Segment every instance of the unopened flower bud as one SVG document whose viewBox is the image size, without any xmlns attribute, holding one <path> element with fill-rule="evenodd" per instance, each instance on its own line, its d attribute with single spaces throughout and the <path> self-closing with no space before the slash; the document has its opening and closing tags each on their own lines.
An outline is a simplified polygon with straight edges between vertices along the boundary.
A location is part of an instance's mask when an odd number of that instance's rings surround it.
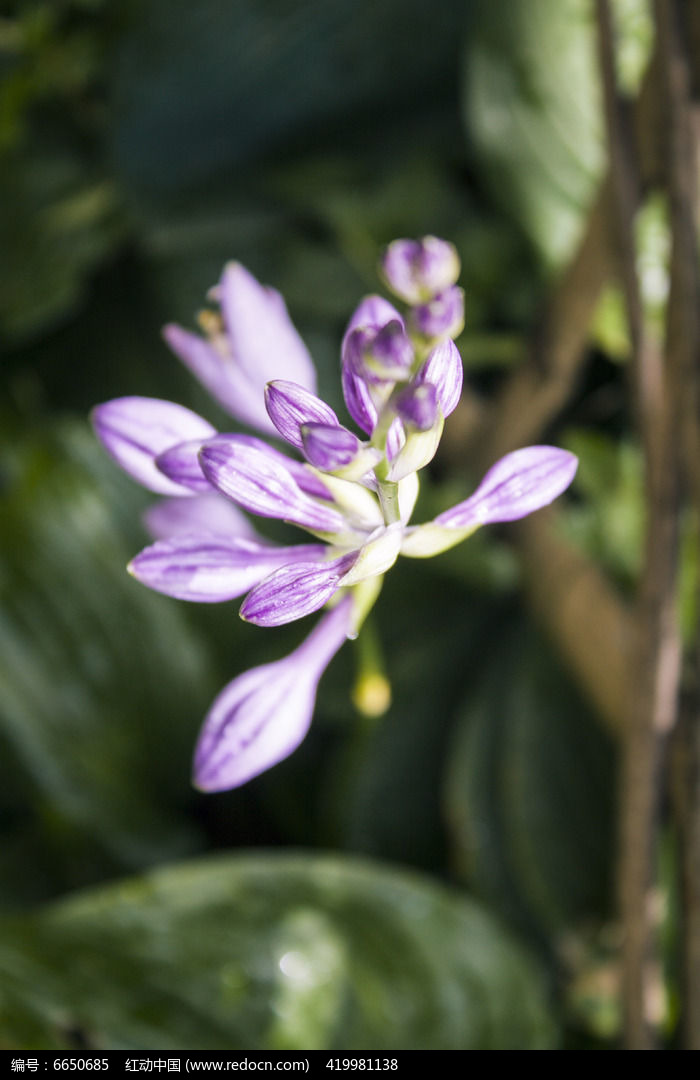
<svg viewBox="0 0 700 1080">
<path fill-rule="evenodd" d="M 378 329 L 361 327 L 351 332 L 347 340 L 344 361 L 349 363 L 355 374 L 363 378 L 369 383 L 393 383 L 407 378 L 414 360 L 413 348 L 400 322 L 395 319 Z"/>
<path fill-rule="evenodd" d="M 411 323 L 414 330 L 423 338 L 429 341 L 437 341 L 458 336 L 464 325 L 464 294 L 462 289 L 453 286 L 434 296 L 430 301 L 412 308 Z"/>
<path fill-rule="evenodd" d="M 381 263 L 381 270 L 389 288 L 399 297 L 410 304 L 418 304 L 449 288 L 457 281 L 460 270 L 460 262 L 456 250 L 452 244 L 432 236 L 428 236 L 418 240 L 401 239 L 390 244 Z"/>
<path fill-rule="evenodd" d="M 437 390 L 435 386 L 428 382 L 421 384 L 410 384 L 401 391 L 394 402 L 394 408 L 397 414 L 408 427 L 421 432 L 429 430 L 437 421 L 439 414 Z"/>
</svg>

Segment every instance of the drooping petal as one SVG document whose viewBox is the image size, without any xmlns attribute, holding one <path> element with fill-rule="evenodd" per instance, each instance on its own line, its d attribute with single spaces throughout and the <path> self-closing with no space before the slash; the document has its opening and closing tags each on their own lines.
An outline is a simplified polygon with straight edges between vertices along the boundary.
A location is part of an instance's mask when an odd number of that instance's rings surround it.
<svg viewBox="0 0 700 1080">
<path fill-rule="evenodd" d="M 262 286 L 240 263 L 232 262 L 227 264 L 218 287 L 218 294 L 228 339 L 234 361 L 262 397 L 265 384 L 273 379 L 282 378 L 296 383 L 312 392 L 316 390 L 316 374 L 309 352 L 291 321 L 283 299 L 276 290 Z"/>
<path fill-rule="evenodd" d="M 460 529 L 483 524 L 517 520 L 549 504 L 569 486 L 576 472 L 579 460 L 571 452 L 550 446 L 532 446 L 509 453 L 494 465 L 487 473 L 476 491 L 470 498 L 439 515 L 435 520 L 436 524 Z"/>
<path fill-rule="evenodd" d="M 133 396 L 111 400 L 94 408 L 91 415 L 95 432 L 107 451 L 122 468 L 145 487 L 161 494 L 189 494 L 188 489 L 166 477 L 156 466 L 155 458 L 171 446 L 190 440 L 206 440 L 216 434 L 215 429 L 205 420 L 189 409 L 172 402 L 152 398 Z"/>
<path fill-rule="evenodd" d="M 382 260 L 381 269 L 387 284 L 393 293 L 411 305 L 428 299 L 456 282 L 460 271 L 460 261 L 455 248 L 452 244 L 432 236 L 427 236 L 419 240 L 399 239 L 389 245 Z"/>
<path fill-rule="evenodd" d="M 281 547 L 243 538 L 189 537 L 160 541 L 148 547 L 133 559 L 129 566 L 129 572 L 143 584 L 163 594 L 187 601 L 208 603 L 226 601 L 242 595 L 278 568 L 299 561 L 307 563 L 314 559 L 322 559 L 326 550 L 324 545 L 301 545 L 290 547 Z"/>
<path fill-rule="evenodd" d="M 310 497 L 299 488 L 292 474 L 286 466 L 282 455 L 272 452 L 262 443 L 252 442 L 243 436 L 221 436 L 205 444 L 200 453 L 200 461 L 204 473 L 215 488 L 246 509 L 261 516 L 286 520 L 316 532 L 327 533 L 345 532 L 347 528 L 345 518 L 329 503 L 325 504 Z"/>
<path fill-rule="evenodd" d="M 199 461 L 198 455 L 204 440 L 199 439 L 176 444 L 165 451 L 156 458 L 156 465 L 160 472 L 175 483 L 194 492 L 203 493 L 211 490 L 211 485 L 203 473 Z"/>
<path fill-rule="evenodd" d="M 277 431 L 287 441 L 298 449 L 302 449 L 303 443 L 301 429 L 303 424 L 314 423 L 339 427 L 339 421 L 333 410 L 319 398 L 302 387 L 286 380 L 274 380 L 265 387 L 265 403 L 269 416 Z"/>
<path fill-rule="evenodd" d="M 459 352 L 452 339 L 447 339 L 435 347 L 429 354 L 414 380 L 416 384 L 430 383 L 435 386 L 442 414 L 445 418 L 454 411 L 461 397 L 463 382 L 463 366 Z"/>
<path fill-rule="evenodd" d="M 263 384 L 250 381 L 247 375 L 236 363 L 225 340 L 215 344 L 175 324 L 168 324 L 162 329 L 163 337 L 171 349 L 219 404 L 231 415 L 241 422 L 267 434 L 276 433 L 264 407 Z"/>
<path fill-rule="evenodd" d="M 284 659 L 248 671 L 234 679 L 217 697 L 205 721 L 195 752 L 194 783 L 202 791 L 213 792 L 237 787 L 281 761 L 295 750 L 307 734 L 313 713 L 318 682 L 326 667 L 345 640 L 349 630 L 352 600 L 349 595 L 323 617 L 301 646 Z"/>
<path fill-rule="evenodd" d="M 339 581 L 348 571 L 357 558 L 357 552 L 329 561 L 324 561 L 322 556 L 310 562 L 284 566 L 274 572 L 251 591 L 241 607 L 240 614 L 242 618 L 257 625 L 268 627 L 282 625 L 296 620 L 321 608 L 337 590 Z"/>
<path fill-rule="evenodd" d="M 250 521 L 243 512 L 228 499 L 211 488 L 207 493 L 185 497 L 165 498 L 147 509 L 143 517 L 146 528 L 154 540 L 185 536 L 203 536 L 243 537 L 257 540 L 258 534 Z"/>
</svg>

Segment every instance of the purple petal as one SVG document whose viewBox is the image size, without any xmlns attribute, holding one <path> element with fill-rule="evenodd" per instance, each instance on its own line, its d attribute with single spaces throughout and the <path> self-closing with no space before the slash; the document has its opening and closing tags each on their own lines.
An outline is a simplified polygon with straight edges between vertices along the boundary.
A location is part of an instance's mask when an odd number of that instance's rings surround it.
<svg viewBox="0 0 700 1080">
<path fill-rule="evenodd" d="M 406 442 L 406 433 L 401 419 L 397 415 L 391 423 L 387 434 L 386 445 L 386 454 L 389 462 L 393 462 L 401 451 Z"/>
<path fill-rule="evenodd" d="M 487 473 L 476 492 L 468 499 L 446 511 L 435 519 L 435 524 L 455 528 L 469 528 L 483 524 L 517 520 L 550 503 L 570 485 L 577 469 L 578 459 L 570 452 L 550 446 L 533 446 L 512 452 L 496 463 Z"/>
<path fill-rule="evenodd" d="M 156 457 L 156 465 L 159 471 L 175 483 L 197 493 L 203 493 L 211 490 L 211 485 L 204 475 L 199 462 L 198 455 L 204 440 L 200 439 L 177 444 Z"/>
<path fill-rule="evenodd" d="M 208 422 L 190 410 L 172 402 L 147 397 L 122 397 L 97 406 L 92 412 L 92 420 L 95 432 L 107 451 L 122 468 L 144 486 L 161 494 L 187 494 L 187 489 L 169 479 L 158 470 L 155 458 L 171 446 L 190 440 L 205 441 L 217 432 Z"/>
<path fill-rule="evenodd" d="M 316 388 L 316 373 L 309 353 L 290 319 L 283 299 L 275 290 L 264 287 L 240 264 L 233 262 L 226 266 L 219 285 L 218 294 L 231 351 L 235 362 L 262 395 L 266 383 L 275 378 L 289 379 L 313 392 Z"/>
<path fill-rule="evenodd" d="M 291 474 L 298 487 L 307 494 L 320 499 L 330 500 L 332 497 L 324 483 L 306 464 L 291 458 L 274 447 L 253 436 L 236 434 L 234 437 L 238 443 L 258 449 L 268 457 L 273 458 L 285 469 Z M 230 436 L 225 434 L 217 437 L 225 442 Z"/>
<path fill-rule="evenodd" d="M 353 330 L 358 327 L 369 327 L 377 329 L 393 321 L 397 321 L 404 327 L 404 321 L 395 307 L 384 298 L 378 295 L 369 295 L 362 300 L 351 317 L 345 332 L 345 338 Z"/>
<path fill-rule="evenodd" d="M 364 379 L 353 370 L 350 353 L 353 349 L 349 344 L 351 333 L 358 328 L 365 327 L 376 331 L 391 322 L 397 321 L 403 329 L 404 323 L 399 313 L 393 305 L 380 296 L 372 295 L 363 299 L 349 321 L 341 346 L 342 368 L 341 374 L 343 393 L 348 412 L 361 429 L 368 434 L 372 433 L 377 421 L 377 410 Z"/>
<path fill-rule="evenodd" d="M 302 426 L 301 431 L 303 451 L 310 464 L 323 471 L 334 471 L 349 465 L 355 458 L 360 448 L 360 442 L 354 434 L 343 427 L 317 423 L 309 423 Z"/>
<path fill-rule="evenodd" d="M 309 423 L 339 426 L 339 422 L 335 413 L 326 403 L 297 384 L 282 379 L 269 382 L 265 389 L 265 402 L 268 414 L 276 429 L 283 438 L 298 449 L 302 449 L 301 425 Z"/>
<path fill-rule="evenodd" d="M 195 602 L 221 602 L 240 596 L 280 567 L 299 561 L 307 563 L 313 559 L 322 559 L 327 549 L 324 545 L 300 545 L 293 547 L 280 547 L 242 538 L 225 539 L 212 537 L 206 538 L 189 536 L 158 542 L 143 550 L 130 564 L 129 571 L 137 580 L 158 592 L 180 599 Z"/>
<path fill-rule="evenodd" d="M 370 434 L 374 431 L 378 417 L 377 409 L 373 402 L 366 382 L 353 371 L 348 364 L 344 364 L 341 373 L 343 395 L 349 414 L 355 422 L 365 433 Z"/>
<path fill-rule="evenodd" d="M 245 372 L 239 368 L 230 353 L 227 342 L 223 339 L 219 347 L 196 334 L 190 332 L 175 324 L 169 324 L 163 328 L 163 337 L 171 349 L 219 404 L 236 419 L 267 434 L 275 433 L 264 406 L 263 384 L 250 381 Z"/>
<path fill-rule="evenodd" d="M 428 302 L 413 308 L 411 314 L 411 322 L 416 331 L 426 339 L 441 339 L 447 337 L 456 337 L 461 331 L 464 325 L 464 294 L 462 289 L 453 286 L 432 297 Z"/>
<path fill-rule="evenodd" d="M 295 565 L 286 565 L 274 572 L 249 593 L 240 610 L 241 617 L 254 624 L 267 627 L 277 626 L 297 620 L 321 608 L 337 590 L 339 581 L 351 568 L 357 557 L 357 552 L 326 562 L 318 558 L 313 562 Z"/>
<path fill-rule="evenodd" d="M 459 257 L 452 244 L 431 235 L 418 240 L 396 240 L 390 244 L 382 260 L 381 266 L 386 282 L 395 294 L 410 304 L 415 304 L 425 300 L 455 283 L 459 275 L 460 267 Z"/>
<path fill-rule="evenodd" d="M 200 454 L 202 469 L 212 484 L 225 495 L 248 510 L 261 516 L 286 520 L 317 532 L 345 532 L 347 528 L 345 520 L 331 505 L 321 503 L 310 497 L 300 489 L 286 465 L 282 455 L 272 452 L 262 443 L 252 445 L 244 436 L 221 436 L 204 445 Z"/>
<path fill-rule="evenodd" d="M 217 697 L 206 719 L 195 751 L 194 782 L 200 790 L 211 792 L 238 787 L 284 759 L 296 749 L 307 733 L 313 713 L 318 682 L 326 667 L 345 640 L 350 629 L 351 597 L 347 596 L 322 619 L 300 647 L 282 660 L 247 671 L 232 681 Z"/>
<path fill-rule="evenodd" d="M 430 383 L 436 387 L 439 403 L 443 416 L 446 417 L 454 411 L 461 397 L 463 381 L 463 367 L 460 353 L 452 340 L 448 339 L 432 349 L 414 380 L 415 384 Z"/>
<path fill-rule="evenodd" d="M 437 387 L 428 382 L 417 385 L 413 383 L 405 387 L 397 396 L 394 403 L 395 411 L 404 423 L 411 428 L 420 431 L 427 431 L 433 427 L 439 416 Z"/>
<path fill-rule="evenodd" d="M 258 534 L 249 520 L 231 501 L 210 487 L 208 493 L 186 497 L 174 497 L 164 499 L 150 507 L 144 514 L 144 522 L 153 539 L 168 539 L 178 536 L 210 536 L 258 538 Z"/>
</svg>

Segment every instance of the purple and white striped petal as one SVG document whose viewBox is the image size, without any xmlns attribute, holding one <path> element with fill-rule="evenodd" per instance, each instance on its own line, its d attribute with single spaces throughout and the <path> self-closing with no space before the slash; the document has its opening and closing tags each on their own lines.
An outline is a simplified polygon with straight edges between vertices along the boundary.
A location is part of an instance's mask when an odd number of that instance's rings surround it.
<svg viewBox="0 0 700 1080">
<path fill-rule="evenodd" d="M 360 450 L 360 441 L 354 434 L 344 427 L 318 423 L 302 424 L 301 430 L 302 446 L 303 452 L 309 463 L 322 471 L 335 471 L 351 464 Z"/>
<path fill-rule="evenodd" d="M 359 555 L 356 551 L 331 561 L 317 559 L 313 562 L 284 566 L 273 573 L 251 591 L 240 609 L 240 616 L 247 621 L 263 627 L 279 626 L 294 621 L 320 609 L 338 589 L 339 581 L 351 568 Z"/>
<path fill-rule="evenodd" d="M 262 397 L 265 384 L 273 379 L 282 378 L 296 383 L 312 392 L 316 390 L 316 374 L 309 352 L 291 321 L 284 300 L 276 290 L 262 286 L 240 263 L 232 262 L 226 266 L 216 293 L 219 300 L 232 355 L 236 364 Z"/>
<path fill-rule="evenodd" d="M 258 540 L 258 534 L 250 521 L 243 512 L 228 499 L 209 486 L 209 492 L 198 495 L 165 498 L 147 509 L 143 516 L 144 523 L 153 540 L 166 539 L 183 536 L 222 536 L 228 538 L 239 537 Z"/>
<path fill-rule="evenodd" d="M 143 584 L 163 594 L 183 600 L 205 603 L 222 602 L 242 595 L 277 569 L 295 562 L 308 562 L 322 559 L 326 550 L 325 545 L 299 545 L 291 547 L 282 547 L 242 538 L 227 539 L 212 537 L 204 538 L 191 536 L 160 541 L 148 547 L 133 559 L 128 568 L 130 573 Z"/>
<path fill-rule="evenodd" d="M 333 410 L 318 397 L 297 384 L 284 380 L 274 380 L 265 386 L 265 403 L 268 414 L 277 431 L 287 441 L 298 449 L 302 449 L 303 441 L 300 426 L 310 423 L 339 427 L 339 421 Z"/>
<path fill-rule="evenodd" d="M 199 462 L 198 455 L 204 440 L 200 439 L 176 444 L 156 457 L 156 465 L 160 472 L 176 484 L 197 493 L 203 493 L 211 491 L 211 485 L 204 475 Z"/>
<path fill-rule="evenodd" d="M 418 385 L 429 383 L 435 386 L 443 417 L 450 415 L 456 407 L 461 397 L 463 382 L 463 366 L 459 352 L 452 339 L 447 339 L 431 351 L 413 381 Z"/>
<path fill-rule="evenodd" d="M 343 394 L 347 409 L 353 419 L 364 432 L 371 435 L 377 422 L 377 409 L 373 401 L 366 383 L 353 369 L 350 341 L 350 337 L 353 331 L 361 327 L 377 330 L 393 321 L 397 321 L 403 329 L 404 322 L 396 308 L 384 298 L 377 295 L 370 295 L 361 301 L 348 323 L 341 347 L 342 366 L 341 375 Z"/>
<path fill-rule="evenodd" d="M 206 719 L 196 747 L 194 765 L 194 783 L 201 791 L 212 792 L 236 788 L 289 756 L 304 739 L 311 722 L 319 680 L 329 662 L 344 642 L 350 629 L 352 599 L 348 596 L 323 617 L 301 646 L 284 659 L 252 669 L 234 679 L 216 698 Z"/>
<path fill-rule="evenodd" d="M 326 533 L 343 533 L 347 531 L 346 519 L 330 504 L 316 501 L 299 488 L 282 455 L 273 452 L 263 443 L 241 436 L 221 436 L 205 444 L 200 453 L 200 462 L 204 473 L 214 487 L 246 509 L 261 516 L 286 520 L 315 532 Z"/>
<path fill-rule="evenodd" d="M 212 396 L 228 413 L 241 422 L 267 434 L 275 433 L 264 406 L 263 385 L 249 380 L 245 372 L 239 368 L 230 353 L 228 344 L 222 336 L 218 341 L 207 340 L 175 324 L 168 324 L 163 329 L 162 334 L 168 346 Z"/>
<path fill-rule="evenodd" d="M 569 486 L 577 470 L 578 460 L 571 452 L 550 446 L 531 446 L 508 454 L 497 462 L 487 473 L 476 491 L 470 498 L 439 515 L 435 520 L 435 524 L 452 528 L 464 529 L 485 524 L 517 520 L 549 504 Z"/>
<path fill-rule="evenodd" d="M 419 384 L 412 382 L 403 389 L 397 396 L 394 403 L 394 407 L 397 414 L 408 428 L 423 432 L 430 430 L 439 419 L 439 405 L 437 389 L 432 383 L 426 382 Z"/>
<path fill-rule="evenodd" d="M 95 432 L 109 454 L 124 470 L 145 487 L 160 494 L 189 494 L 189 489 L 165 476 L 157 467 L 155 459 L 168 448 L 185 441 L 210 439 L 217 432 L 208 422 L 187 408 L 171 402 L 152 398 L 132 396 L 114 399 L 94 408 L 91 417 Z"/>
<path fill-rule="evenodd" d="M 347 409 L 350 415 L 355 422 L 366 434 L 371 435 L 377 423 L 378 413 L 366 382 L 352 370 L 349 364 L 344 363 L 341 372 L 341 378 L 343 394 Z"/>
</svg>

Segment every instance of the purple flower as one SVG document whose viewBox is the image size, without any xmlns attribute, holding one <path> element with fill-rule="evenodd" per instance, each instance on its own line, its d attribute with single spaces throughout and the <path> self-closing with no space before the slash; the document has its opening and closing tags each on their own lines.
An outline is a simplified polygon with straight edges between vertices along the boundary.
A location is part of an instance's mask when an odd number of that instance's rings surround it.
<svg viewBox="0 0 700 1080">
<path fill-rule="evenodd" d="M 277 291 L 262 286 L 240 263 L 228 263 L 217 286 L 210 295 L 219 302 L 221 315 L 209 311 L 200 318 L 206 337 L 201 337 L 173 323 L 165 327 L 163 333 L 168 345 L 219 403 L 236 419 L 267 434 L 275 433 L 265 408 L 263 393 L 267 382 L 275 378 L 286 378 L 313 392 L 316 387 L 315 369 L 307 349 L 290 320 L 284 301 Z"/>
<path fill-rule="evenodd" d="M 396 240 L 390 244 L 381 262 L 381 270 L 387 284 L 395 295 L 410 304 L 418 304 L 429 299 L 455 283 L 459 277 L 460 261 L 454 246 L 445 241 L 429 235 L 419 240 Z"/>
<path fill-rule="evenodd" d="M 229 265 L 216 292 L 223 318 L 211 316 L 208 342 L 172 326 L 166 333 L 185 361 L 235 416 L 273 432 L 289 445 L 290 454 L 246 434 L 218 434 L 206 420 L 173 403 L 143 398 L 121 398 L 94 409 L 95 431 L 113 458 L 141 484 L 170 497 L 147 513 L 147 523 L 156 540 L 131 561 L 130 573 L 153 590 L 184 600 L 208 603 L 245 597 L 239 612 L 244 620 L 266 627 L 279 626 L 330 606 L 304 643 L 287 658 L 240 675 L 217 698 L 207 718 L 196 753 L 195 782 L 205 791 L 237 786 L 289 755 L 308 731 L 320 675 L 347 636 L 356 636 L 379 591 L 381 580 L 399 556 L 428 557 L 459 543 L 483 524 L 516 520 L 549 503 L 570 485 L 578 463 L 572 453 L 549 446 L 530 447 L 507 455 L 490 469 L 473 495 L 424 525 L 409 525 L 418 493 L 418 473 L 435 455 L 446 417 L 457 407 L 462 385 L 462 364 L 451 336 L 462 328 L 462 292 L 453 285 L 456 255 L 450 245 L 428 237 L 418 242 L 400 241 L 391 248 L 383 268 L 395 291 L 413 303 L 406 320 L 381 296 L 366 297 L 351 318 L 341 347 L 341 376 L 346 405 L 362 435 L 344 426 L 330 407 L 316 396 L 310 360 L 277 294 L 260 286 L 240 265 Z M 253 529 L 245 514 L 287 521 L 312 535 L 312 542 L 281 546 L 268 541 Z"/>
<path fill-rule="evenodd" d="M 347 595 L 338 605 L 326 614 L 302 644 L 284 659 L 249 670 L 229 683 L 215 700 L 206 718 L 195 750 L 194 767 L 194 783 L 201 791 L 212 792 L 236 788 L 286 758 L 297 748 L 307 734 L 313 714 L 318 683 L 327 665 L 346 639 L 350 626 L 351 598 Z"/>
</svg>

